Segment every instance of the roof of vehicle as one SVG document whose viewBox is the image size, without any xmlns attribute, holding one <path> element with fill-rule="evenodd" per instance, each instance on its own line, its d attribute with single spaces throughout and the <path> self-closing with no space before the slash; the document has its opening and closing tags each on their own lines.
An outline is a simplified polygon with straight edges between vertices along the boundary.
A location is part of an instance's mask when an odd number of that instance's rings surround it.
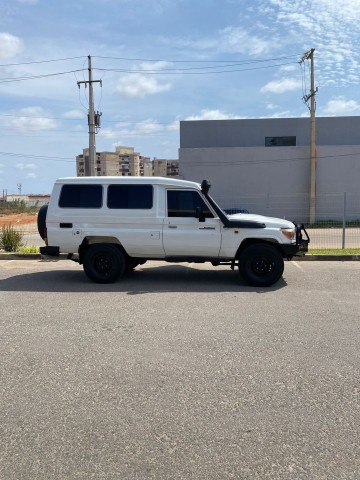
<svg viewBox="0 0 360 480">
<path fill-rule="evenodd" d="M 68 177 L 58 178 L 55 183 L 60 184 L 68 184 L 72 183 L 81 184 L 102 184 L 106 185 L 111 184 L 143 184 L 162 185 L 184 187 L 190 187 L 198 189 L 200 188 L 200 183 L 179 179 L 164 177 L 122 176 L 92 176 L 90 177 Z"/>
</svg>

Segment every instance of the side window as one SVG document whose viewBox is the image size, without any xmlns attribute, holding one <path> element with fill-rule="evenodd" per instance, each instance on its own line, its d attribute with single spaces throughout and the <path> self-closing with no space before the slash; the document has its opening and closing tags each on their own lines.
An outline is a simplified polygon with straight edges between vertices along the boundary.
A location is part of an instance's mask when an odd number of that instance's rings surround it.
<svg viewBox="0 0 360 480">
<path fill-rule="evenodd" d="M 214 217 L 212 213 L 198 192 L 194 191 L 178 190 L 167 190 L 167 213 L 168 217 L 196 217 L 196 207 L 201 207 L 204 217 L 208 218 L 212 218 Z"/>
<path fill-rule="evenodd" d="M 108 209 L 151 209 L 153 206 L 153 189 L 152 185 L 109 185 L 108 190 L 107 203 Z"/>
<path fill-rule="evenodd" d="M 59 201 L 59 207 L 64 208 L 84 208 L 88 209 L 95 208 L 101 208 L 102 204 L 102 197 L 103 187 L 100 185 L 72 184 L 63 185 L 60 196 Z"/>
</svg>

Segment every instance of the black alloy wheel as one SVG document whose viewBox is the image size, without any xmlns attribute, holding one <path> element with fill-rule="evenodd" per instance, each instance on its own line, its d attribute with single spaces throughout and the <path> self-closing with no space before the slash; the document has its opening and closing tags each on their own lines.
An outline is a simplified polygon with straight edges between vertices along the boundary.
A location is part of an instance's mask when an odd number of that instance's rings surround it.
<svg viewBox="0 0 360 480">
<path fill-rule="evenodd" d="M 282 276 L 284 269 L 284 263 L 282 255 L 276 248 L 268 244 L 253 244 L 243 250 L 240 255 L 239 260 L 239 273 L 247 283 L 253 286 L 270 286 L 277 282 Z"/>
<path fill-rule="evenodd" d="M 87 275 L 89 279 L 96 283 L 113 283 L 124 274 L 125 268 L 125 260 L 124 256 L 117 246 L 109 244 L 94 244 L 89 247 L 85 253 L 84 257 L 83 266 L 85 274 Z"/>
</svg>

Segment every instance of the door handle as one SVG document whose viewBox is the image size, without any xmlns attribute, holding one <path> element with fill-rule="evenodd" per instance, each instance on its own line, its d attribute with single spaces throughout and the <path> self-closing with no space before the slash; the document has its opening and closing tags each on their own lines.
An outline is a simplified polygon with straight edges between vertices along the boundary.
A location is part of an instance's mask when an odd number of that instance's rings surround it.
<svg viewBox="0 0 360 480">
<path fill-rule="evenodd" d="M 199 229 L 210 230 L 215 230 L 215 227 L 199 227 Z"/>
<path fill-rule="evenodd" d="M 168 228 L 176 229 L 177 227 L 177 225 L 168 225 Z"/>
</svg>

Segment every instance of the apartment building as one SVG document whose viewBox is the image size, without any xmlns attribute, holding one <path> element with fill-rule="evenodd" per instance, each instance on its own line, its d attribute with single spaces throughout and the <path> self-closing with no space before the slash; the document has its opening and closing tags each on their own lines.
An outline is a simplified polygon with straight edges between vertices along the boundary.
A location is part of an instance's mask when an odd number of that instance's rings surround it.
<svg viewBox="0 0 360 480">
<path fill-rule="evenodd" d="M 118 146 L 114 152 L 97 152 L 95 169 L 98 176 L 177 176 L 179 171 L 179 160 L 162 160 L 155 159 L 152 161 L 149 157 L 145 157 L 134 151 L 134 147 Z M 89 149 L 86 147 L 81 155 L 76 156 L 76 166 L 77 176 L 91 176 L 91 172 L 89 160 Z"/>
<path fill-rule="evenodd" d="M 177 160 L 155 159 L 153 161 L 153 176 L 167 177 L 171 177 L 178 176 L 179 174 L 179 161 Z"/>
</svg>

